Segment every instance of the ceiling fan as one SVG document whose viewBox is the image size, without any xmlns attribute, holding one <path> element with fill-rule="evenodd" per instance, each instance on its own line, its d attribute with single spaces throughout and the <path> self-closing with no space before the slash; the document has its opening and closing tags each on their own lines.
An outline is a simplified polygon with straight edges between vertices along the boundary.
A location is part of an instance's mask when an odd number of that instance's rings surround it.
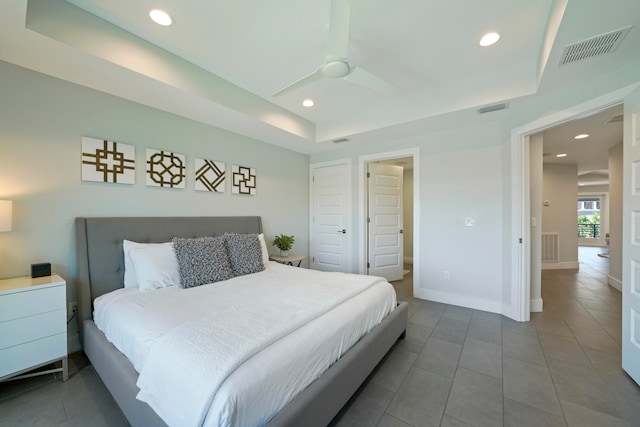
<svg viewBox="0 0 640 427">
<path fill-rule="evenodd" d="M 312 73 L 301 78 L 276 92 L 271 96 L 275 97 L 299 88 L 324 77 L 333 78 L 340 78 L 380 92 L 388 93 L 393 91 L 395 87 L 383 79 L 359 67 L 350 65 L 347 58 L 349 41 L 350 13 L 350 6 L 346 0 L 332 0 L 331 5 L 327 54 L 325 58 L 325 62 Z"/>
</svg>

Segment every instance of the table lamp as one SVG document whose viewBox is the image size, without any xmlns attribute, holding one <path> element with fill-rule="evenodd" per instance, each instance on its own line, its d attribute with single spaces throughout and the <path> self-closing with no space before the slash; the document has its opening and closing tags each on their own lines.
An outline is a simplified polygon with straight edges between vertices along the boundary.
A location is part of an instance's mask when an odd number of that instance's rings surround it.
<svg viewBox="0 0 640 427">
<path fill-rule="evenodd" d="M 12 201 L 6 200 L 0 200 L 0 232 L 11 231 L 12 227 Z"/>
</svg>

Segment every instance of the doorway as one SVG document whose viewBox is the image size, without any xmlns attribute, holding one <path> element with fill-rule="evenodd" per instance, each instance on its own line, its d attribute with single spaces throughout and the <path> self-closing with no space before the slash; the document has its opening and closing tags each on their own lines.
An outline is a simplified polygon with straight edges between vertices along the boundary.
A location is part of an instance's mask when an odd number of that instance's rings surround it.
<svg viewBox="0 0 640 427">
<path fill-rule="evenodd" d="M 403 268 L 403 278 L 412 277 L 413 296 L 420 293 L 415 291 L 419 289 L 420 263 L 419 253 L 420 249 L 419 226 L 420 210 L 420 160 L 418 147 L 413 149 L 401 150 L 359 157 L 359 181 L 358 220 L 360 232 L 360 238 L 358 244 L 358 265 L 360 274 L 367 274 L 370 254 L 369 249 L 369 230 L 367 218 L 369 218 L 367 172 L 369 163 L 382 163 L 402 166 L 404 170 L 403 176 L 405 191 L 403 191 L 404 203 L 404 211 L 402 228 L 404 244 L 402 264 L 407 268 Z"/>
<path fill-rule="evenodd" d="M 512 205 L 510 258 L 512 267 L 510 272 L 511 282 L 510 302 L 506 304 L 503 310 L 503 314 L 516 320 L 523 321 L 530 321 L 531 301 L 531 295 L 537 290 L 530 288 L 531 266 L 531 258 L 532 226 L 529 215 L 530 209 L 530 180 L 529 137 L 550 128 L 622 103 L 631 90 L 627 88 L 616 91 L 535 121 L 521 127 L 513 129 L 511 133 L 511 199 Z"/>
</svg>

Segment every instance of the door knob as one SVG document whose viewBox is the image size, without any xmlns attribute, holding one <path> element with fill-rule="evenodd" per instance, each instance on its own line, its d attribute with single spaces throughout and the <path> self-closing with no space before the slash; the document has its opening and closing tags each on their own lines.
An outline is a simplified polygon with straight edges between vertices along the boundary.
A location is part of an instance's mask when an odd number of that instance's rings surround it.
<svg viewBox="0 0 640 427">
<path fill-rule="evenodd" d="M 338 233 L 346 234 L 346 229 L 341 229 L 343 230 L 338 230 Z"/>
<path fill-rule="evenodd" d="M 403 234 L 403 229 L 400 229 L 399 232 L 401 234 Z"/>
</svg>

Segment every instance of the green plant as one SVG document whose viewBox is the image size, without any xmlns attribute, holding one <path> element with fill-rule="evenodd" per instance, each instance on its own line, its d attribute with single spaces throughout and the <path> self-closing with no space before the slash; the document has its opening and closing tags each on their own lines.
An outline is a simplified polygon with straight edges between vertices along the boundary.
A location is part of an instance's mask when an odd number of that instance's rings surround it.
<svg viewBox="0 0 640 427">
<path fill-rule="evenodd" d="M 291 249 L 293 245 L 294 241 L 294 236 L 290 236 L 283 234 L 279 235 L 276 235 L 272 243 L 273 245 L 277 247 L 281 250 L 286 251 Z"/>
</svg>

